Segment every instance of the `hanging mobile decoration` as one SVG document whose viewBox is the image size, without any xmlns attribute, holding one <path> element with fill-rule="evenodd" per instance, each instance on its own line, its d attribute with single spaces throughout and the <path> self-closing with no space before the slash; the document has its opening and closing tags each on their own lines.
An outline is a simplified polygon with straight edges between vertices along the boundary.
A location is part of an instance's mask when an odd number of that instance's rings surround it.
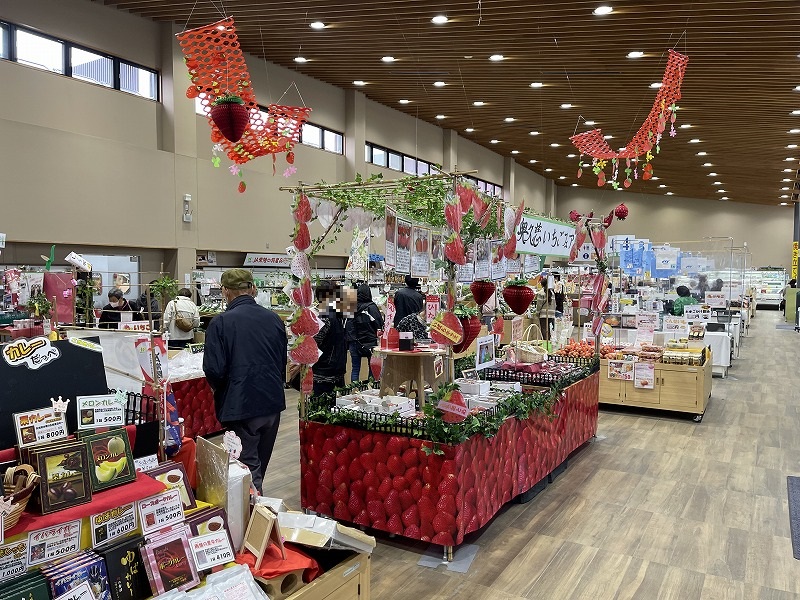
<svg viewBox="0 0 800 600">
<path fill-rule="evenodd" d="M 310 112 L 311 108 L 270 104 L 265 113 L 261 111 L 252 88 L 249 72 L 239 44 L 233 18 L 229 17 L 217 22 L 182 32 L 176 35 L 183 52 L 191 83 L 186 92 L 187 98 L 199 98 L 211 127 L 211 138 L 215 145 L 212 162 L 216 168 L 220 161 L 218 153 L 222 151 L 235 163 L 240 165 L 261 156 L 272 155 L 274 164 L 278 153 L 286 153 L 287 162 L 291 165 L 294 161 L 293 147 L 299 140 L 301 130 Z M 240 181 L 238 187 L 240 193 L 246 189 L 245 181 Z"/>
<path fill-rule="evenodd" d="M 601 129 L 595 129 L 570 137 L 571 141 L 581 154 L 578 173 L 579 178 L 582 174 L 582 158 L 584 154 L 593 157 L 593 171 L 598 177 L 597 185 L 602 188 L 606 183 L 605 167 L 611 159 L 613 175 L 611 180 L 614 190 L 618 188 L 618 159 L 626 159 L 626 177 L 622 185 L 627 188 L 631 185 L 631 173 L 634 179 L 638 179 L 638 161 L 640 156 L 644 156 L 645 164 L 642 170 L 642 180 L 650 180 L 653 175 L 652 161 L 654 157 L 653 152 L 660 154 L 660 144 L 668 119 L 670 123 L 669 137 L 677 135 L 674 125 L 678 108 L 675 103 L 681 98 L 681 85 L 688 61 L 688 56 L 669 49 L 669 57 L 661 84 L 650 112 L 640 128 L 623 150 L 616 152 L 610 147 L 604 137 Z M 635 161 L 632 169 L 630 164 L 631 160 Z"/>
</svg>

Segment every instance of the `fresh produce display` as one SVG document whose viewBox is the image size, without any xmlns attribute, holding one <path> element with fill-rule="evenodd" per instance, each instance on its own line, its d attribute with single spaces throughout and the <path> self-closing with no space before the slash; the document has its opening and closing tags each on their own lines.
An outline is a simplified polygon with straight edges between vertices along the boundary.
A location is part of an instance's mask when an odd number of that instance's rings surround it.
<svg viewBox="0 0 800 600">
<path fill-rule="evenodd" d="M 593 358 L 595 350 L 594 345 L 585 340 L 579 342 L 572 340 L 566 345 L 553 353 L 556 355 L 573 358 Z M 601 345 L 600 350 L 600 358 L 607 358 L 616 352 L 615 346 L 610 345 Z"/>
</svg>

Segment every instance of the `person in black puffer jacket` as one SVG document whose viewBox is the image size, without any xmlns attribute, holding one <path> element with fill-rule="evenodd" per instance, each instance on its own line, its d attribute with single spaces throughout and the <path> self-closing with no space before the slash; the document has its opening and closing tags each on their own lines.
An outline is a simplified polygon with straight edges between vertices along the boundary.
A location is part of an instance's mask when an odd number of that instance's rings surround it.
<svg viewBox="0 0 800 600">
<path fill-rule="evenodd" d="M 367 284 L 360 284 L 357 289 L 357 306 L 355 315 L 347 320 L 345 328 L 352 366 L 351 382 L 359 381 L 362 357 L 371 358 L 372 350 L 378 343 L 377 331 L 383 328 L 383 317 L 378 307 L 372 300 L 372 294 L 370 288 Z"/>
<path fill-rule="evenodd" d="M 352 316 L 355 306 L 355 289 L 343 289 L 339 283 L 332 281 L 321 281 L 317 287 L 315 293 L 320 313 L 319 317 L 323 324 L 319 332 L 314 336 L 318 346 L 322 353 L 313 368 L 313 394 L 317 395 L 330 392 L 339 387 L 343 387 L 346 368 L 347 347 L 344 320 L 347 316 Z"/>
</svg>

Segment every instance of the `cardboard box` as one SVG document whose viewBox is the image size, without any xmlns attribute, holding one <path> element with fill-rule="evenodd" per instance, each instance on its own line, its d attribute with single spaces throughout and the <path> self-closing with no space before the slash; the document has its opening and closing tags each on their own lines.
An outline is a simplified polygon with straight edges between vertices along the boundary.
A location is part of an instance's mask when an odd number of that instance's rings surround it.
<svg viewBox="0 0 800 600">
<path fill-rule="evenodd" d="M 281 512 L 278 516 L 278 520 L 284 540 L 316 548 L 352 550 L 359 552 L 371 553 L 376 545 L 375 538 L 367 535 L 358 530 L 340 524 L 333 520 L 324 517 L 294 512 Z"/>
<path fill-rule="evenodd" d="M 464 394 L 468 394 L 480 396 L 488 394 L 490 390 L 490 382 L 486 380 L 477 380 L 458 378 L 460 379 L 455 379 L 455 383 L 458 384 L 460 391 Z"/>
<path fill-rule="evenodd" d="M 486 397 L 474 396 L 470 396 L 467 401 L 468 408 L 472 409 L 476 408 L 489 409 L 496 408 L 497 402 L 493 400 Z"/>
<path fill-rule="evenodd" d="M 371 558 L 368 554 L 359 553 L 352 556 L 290 596 L 287 600 L 328 600 L 338 599 L 359 600 L 370 600 L 371 596 L 370 586 Z"/>
</svg>

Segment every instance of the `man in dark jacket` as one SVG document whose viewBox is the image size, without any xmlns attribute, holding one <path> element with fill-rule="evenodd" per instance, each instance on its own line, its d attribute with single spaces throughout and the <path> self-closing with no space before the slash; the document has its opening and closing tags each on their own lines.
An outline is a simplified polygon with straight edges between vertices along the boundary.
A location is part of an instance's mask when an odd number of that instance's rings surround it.
<svg viewBox="0 0 800 600">
<path fill-rule="evenodd" d="M 314 337 L 321 352 L 319 359 L 313 367 L 313 394 L 317 395 L 332 392 L 338 387 L 344 387 L 344 377 L 346 370 L 347 346 L 344 325 L 345 316 L 352 315 L 355 302 L 348 298 L 350 290 L 342 290 L 341 285 L 336 282 L 326 280 L 319 283 L 316 288 L 315 293 L 318 303 L 319 317 L 322 322 L 322 326 L 320 330 Z"/>
<path fill-rule="evenodd" d="M 254 487 L 261 492 L 262 481 L 273 450 L 280 422 L 280 414 L 285 408 L 284 382 L 287 358 L 287 336 L 283 322 L 275 313 L 258 305 L 253 298 L 255 290 L 251 273 L 244 269 L 231 269 L 224 272 L 221 279 L 223 294 L 227 303 L 227 310 L 212 320 L 206 333 L 203 366 L 208 381 L 214 392 L 216 415 L 222 425 L 236 433 L 243 445 L 239 459 L 251 470 Z"/>
<path fill-rule="evenodd" d="M 394 294 L 394 303 L 396 312 L 394 319 L 395 329 L 401 320 L 409 315 L 418 313 L 424 308 L 425 298 L 418 290 L 419 286 L 419 279 L 407 276 L 405 278 L 406 287 L 399 290 Z"/>
<path fill-rule="evenodd" d="M 352 365 L 351 382 L 359 381 L 362 357 L 371 358 L 372 350 L 378 344 L 377 331 L 383 328 L 383 317 L 378 307 L 372 300 L 372 294 L 369 285 L 361 283 L 357 289 L 357 304 L 356 311 L 352 318 L 348 318 L 345 327 Z"/>
</svg>

